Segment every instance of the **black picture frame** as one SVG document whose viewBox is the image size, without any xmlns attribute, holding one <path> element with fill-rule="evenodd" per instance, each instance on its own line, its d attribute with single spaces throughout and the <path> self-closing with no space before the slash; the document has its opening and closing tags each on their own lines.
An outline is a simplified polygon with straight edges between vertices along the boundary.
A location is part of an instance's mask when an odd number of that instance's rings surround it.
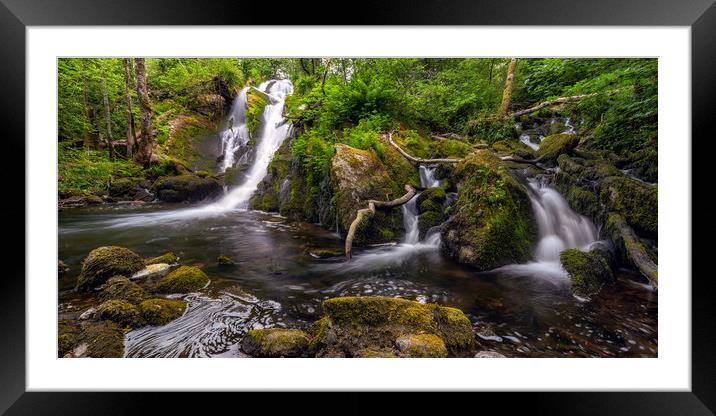
<svg viewBox="0 0 716 416">
<path fill-rule="evenodd" d="M 25 391 L 25 265 L 21 260 L 32 247 L 25 247 L 25 200 L 25 182 L 20 180 L 20 172 L 25 172 L 25 151 L 25 56 L 26 26 L 109 25 L 204 25 L 307 24 L 438 25 L 567 25 L 690 26 L 692 33 L 692 159 L 694 167 L 709 154 L 702 148 L 713 139 L 714 94 L 716 88 L 716 9 L 712 0 L 600 0 L 488 1 L 448 0 L 418 3 L 410 0 L 387 2 L 371 0 L 341 6 L 335 2 L 296 2 L 268 7 L 266 3 L 237 1 L 204 2 L 193 0 L 0 0 L 0 122 L 6 175 L 15 174 L 2 185 L 8 199 L 1 206 L 7 229 L 3 261 L 5 273 L 0 277 L 2 329 L 0 340 L 0 411 L 9 414 L 121 414 L 146 411 L 148 400 L 161 402 L 165 412 L 180 411 L 184 413 L 198 407 L 205 413 L 216 411 L 223 401 L 179 393 L 151 397 L 145 393 L 30 393 Z M 509 410 L 523 409 L 531 414 L 606 414 L 615 415 L 652 414 L 712 414 L 716 408 L 716 389 L 714 385 L 716 340 L 714 333 L 714 279 L 706 272 L 693 269 L 692 290 L 692 388 L 690 392 L 564 393 L 510 393 L 493 393 L 469 398 L 470 405 L 461 400 L 390 399 L 391 404 L 382 404 L 381 409 L 440 408 L 445 414 L 454 406 L 467 405 L 484 411 L 484 403 L 497 404 Z M 324 398 L 291 398 L 280 401 L 261 396 L 257 398 L 238 399 L 241 411 L 255 411 L 270 405 L 273 413 L 283 406 L 313 407 Z M 329 398 L 341 405 L 339 413 L 367 413 L 376 406 L 376 400 L 348 392 Z M 698 235 L 708 230 L 704 217 L 693 211 L 691 223 L 700 224 Z M 703 188 L 704 177 L 692 172 L 692 190 Z M 692 246 L 695 253 L 703 255 L 705 250 L 693 240 Z M 274 7 L 283 10 L 276 15 L 266 12 Z M 329 12 L 333 16 L 321 16 L 320 9 Z M 694 260 L 705 257 L 691 254 Z"/>
</svg>

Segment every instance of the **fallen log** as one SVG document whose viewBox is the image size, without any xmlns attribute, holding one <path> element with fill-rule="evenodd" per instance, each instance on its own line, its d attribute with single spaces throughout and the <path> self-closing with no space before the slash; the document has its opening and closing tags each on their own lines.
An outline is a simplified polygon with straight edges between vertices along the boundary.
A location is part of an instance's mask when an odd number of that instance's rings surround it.
<svg viewBox="0 0 716 416">
<path fill-rule="evenodd" d="M 513 155 L 509 155 L 507 156 L 501 156 L 500 159 L 504 161 L 509 161 L 517 163 L 522 163 L 536 165 L 534 166 L 540 167 L 536 164 L 542 161 L 544 157 L 542 156 L 535 159 L 523 159 L 519 157 Z"/>
<path fill-rule="evenodd" d="M 623 89 L 621 88 L 613 90 L 602 93 L 595 93 L 572 96 L 559 97 L 559 98 L 552 100 L 543 102 L 536 105 L 527 109 L 522 110 L 511 113 L 508 117 L 517 117 L 535 112 L 543 108 L 548 107 L 554 105 L 578 101 L 582 99 L 598 95 L 599 94 L 604 94 L 611 95 Z"/>
<path fill-rule="evenodd" d="M 648 254 L 647 249 L 633 230 L 620 214 L 611 212 L 608 216 L 607 223 L 607 229 L 613 241 L 619 246 L 623 246 L 626 256 L 648 280 L 653 288 L 658 289 L 658 265 L 656 265 Z"/>
<path fill-rule="evenodd" d="M 422 164 L 450 163 L 458 163 L 463 159 L 449 159 L 445 158 L 431 159 L 418 158 L 414 157 L 403 150 L 398 144 L 393 141 L 392 137 L 392 133 L 388 133 L 388 140 L 391 145 L 396 148 L 401 155 L 410 161 L 419 165 Z"/>
<path fill-rule="evenodd" d="M 345 243 L 345 252 L 347 260 L 350 260 L 352 256 L 352 246 L 355 235 L 360 225 L 365 221 L 369 220 L 375 214 L 376 208 L 390 208 L 402 205 L 406 203 L 415 196 L 416 192 L 415 188 L 406 184 L 405 187 L 406 193 L 401 197 L 391 201 L 367 200 L 367 208 L 359 209 L 356 214 L 356 217 L 351 224 L 349 228 Z"/>
</svg>

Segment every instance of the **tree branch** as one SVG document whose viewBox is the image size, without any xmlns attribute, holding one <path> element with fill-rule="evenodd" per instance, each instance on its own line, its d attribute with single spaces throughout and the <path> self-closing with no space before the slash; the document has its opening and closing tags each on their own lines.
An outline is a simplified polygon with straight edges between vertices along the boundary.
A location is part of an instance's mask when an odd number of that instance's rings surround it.
<svg viewBox="0 0 716 416">
<path fill-rule="evenodd" d="M 424 164 L 447 163 L 458 163 L 463 159 L 429 159 L 417 158 L 412 156 L 406 152 L 398 145 L 393 141 L 392 136 L 392 132 L 388 132 L 388 140 L 390 144 L 398 150 L 401 155 L 410 161 L 417 164 Z"/>
</svg>

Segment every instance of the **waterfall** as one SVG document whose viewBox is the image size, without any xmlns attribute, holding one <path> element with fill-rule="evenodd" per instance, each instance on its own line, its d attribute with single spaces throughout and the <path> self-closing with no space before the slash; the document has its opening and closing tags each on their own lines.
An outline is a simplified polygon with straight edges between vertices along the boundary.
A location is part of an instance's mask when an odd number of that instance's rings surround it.
<svg viewBox="0 0 716 416">
<path fill-rule="evenodd" d="M 406 232 L 404 243 L 408 245 L 415 245 L 419 243 L 419 223 L 417 201 L 420 194 L 418 192 L 414 197 L 402 206 L 403 221 Z M 420 164 L 419 173 L 421 187 L 426 188 L 431 188 L 439 186 L 440 181 L 435 176 L 436 166 L 427 167 Z M 425 245 L 438 246 L 440 242 L 440 233 L 432 233 L 426 236 L 424 243 Z"/>
<path fill-rule="evenodd" d="M 237 151 L 243 146 L 247 145 L 249 138 L 249 133 L 246 121 L 247 97 L 248 87 L 241 90 L 234 101 L 229 115 L 227 118 L 224 129 L 220 134 L 221 146 L 221 150 L 223 157 L 220 171 L 225 172 L 227 168 L 234 166 Z"/>
<path fill-rule="evenodd" d="M 426 167 L 425 165 L 420 165 L 419 170 L 419 174 L 421 186 L 425 188 L 431 188 L 439 186 L 439 179 L 436 178 L 436 170 L 437 166 Z"/>
<path fill-rule="evenodd" d="M 596 227 L 590 219 L 573 211 L 559 192 L 543 183 L 537 180 L 530 180 L 528 187 L 528 193 L 538 227 L 538 243 L 534 255 L 535 260 L 526 264 L 504 266 L 495 270 L 522 275 L 531 275 L 540 277 L 564 279 L 568 276 L 561 266 L 559 255 L 561 251 L 570 248 L 578 248 L 586 251 L 597 239 L 598 233 Z"/>
</svg>

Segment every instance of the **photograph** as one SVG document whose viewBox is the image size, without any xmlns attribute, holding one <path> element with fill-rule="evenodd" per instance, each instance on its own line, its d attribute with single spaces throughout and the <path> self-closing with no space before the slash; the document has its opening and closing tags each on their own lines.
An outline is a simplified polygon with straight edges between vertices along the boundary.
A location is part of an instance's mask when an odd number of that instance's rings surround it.
<svg viewBox="0 0 716 416">
<path fill-rule="evenodd" d="M 192 358 L 452 358 L 658 358 L 658 58 L 637 57 L 316 57 L 81 57 L 57 57 L 57 358 Z"/>
</svg>

